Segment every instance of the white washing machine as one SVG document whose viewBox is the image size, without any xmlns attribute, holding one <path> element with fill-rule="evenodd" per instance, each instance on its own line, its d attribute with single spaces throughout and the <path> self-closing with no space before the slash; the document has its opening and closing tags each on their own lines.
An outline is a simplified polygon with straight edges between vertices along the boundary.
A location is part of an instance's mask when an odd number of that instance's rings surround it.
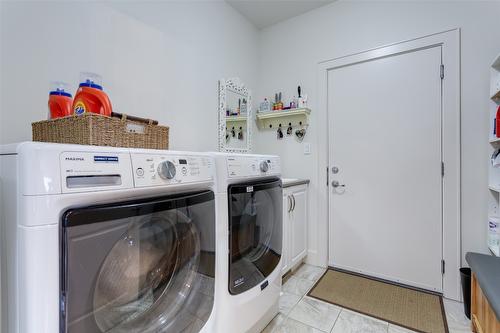
<svg viewBox="0 0 500 333">
<path fill-rule="evenodd" d="M 1 214 L 2 238 L 2 333 L 33 333 L 164 332 L 168 333 L 191 332 L 212 333 L 216 331 L 214 304 L 216 246 L 214 185 L 215 167 L 213 159 L 209 154 L 37 143 L 30 142 L 0 147 L 0 173 L 2 200 Z"/>
<path fill-rule="evenodd" d="M 218 259 L 216 288 L 217 326 L 217 333 L 226 333 L 261 332 L 279 311 L 279 299 L 281 288 L 282 219 L 282 190 L 280 160 L 277 156 L 214 153 L 217 172 L 216 190 L 218 238 L 228 241 L 217 242 Z"/>
</svg>

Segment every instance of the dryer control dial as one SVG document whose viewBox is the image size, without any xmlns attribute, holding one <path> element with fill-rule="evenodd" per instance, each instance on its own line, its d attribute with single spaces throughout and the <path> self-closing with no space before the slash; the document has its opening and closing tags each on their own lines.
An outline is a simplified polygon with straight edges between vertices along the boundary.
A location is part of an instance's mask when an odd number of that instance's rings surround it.
<svg viewBox="0 0 500 333">
<path fill-rule="evenodd" d="M 166 179 L 172 179 L 175 177 L 176 173 L 176 168 L 174 164 L 170 161 L 167 160 L 159 164 L 158 169 L 158 173 L 161 178 Z"/>
<path fill-rule="evenodd" d="M 263 172 L 267 172 L 269 169 L 269 165 L 267 161 L 262 161 L 260 164 L 260 170 Z"/>
</svg>

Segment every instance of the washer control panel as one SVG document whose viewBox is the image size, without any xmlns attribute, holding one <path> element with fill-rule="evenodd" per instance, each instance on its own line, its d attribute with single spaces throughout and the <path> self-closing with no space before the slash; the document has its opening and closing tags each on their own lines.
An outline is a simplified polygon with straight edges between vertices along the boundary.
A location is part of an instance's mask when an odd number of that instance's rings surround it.
<svg viewBox="0 0 500 333">
<path fill-rule="evenodd" d="M 61 182 L 63 194 L 64 193 L 109 190 L 131 188 L 134 186 L 130 172 L 130 154 L 121 152 L 107 152 L 64 151 L 60 155 Z"/>
<path fill-rule="evenodd" d="M 264 156 L 260 157 L 250 156 L 246 157 L 240 156 L 228 156 L 226 160 L 228 173 L 228 177 L 231 178 L 245 177 L 273 175 L 280 175 L 281 172 L 280 161 L 279 157 L 269 156 Z"/>
<path fill-rule="evenodd" d="M 214 164 L 211 158 L 207 156 L 186 156 L 166 155 L 132 154 L 131 157 L 134 176 L 134 182 L 136 187 L 143 187 L 196 182 L 210 181 L 214 179 Z"/>
</svg>

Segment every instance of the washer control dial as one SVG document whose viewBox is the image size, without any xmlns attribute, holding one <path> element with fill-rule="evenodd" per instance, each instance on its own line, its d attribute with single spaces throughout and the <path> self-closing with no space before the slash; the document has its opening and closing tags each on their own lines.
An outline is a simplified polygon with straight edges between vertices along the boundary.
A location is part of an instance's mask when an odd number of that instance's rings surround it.
<svg viewBox="0 0 500 333">
<path fill-rule="evenodd" d="M 166 179 L 172 179 L 175 177 L 176 173 L 176 168 L 174 164 L 170 161 L 167 160 L 159 164 L 158 169 L 158 173 L 161 178 Z"/>
<path fill-rule="evenodd" d="M 267 172 L 269 169 L 269 165 L 267 161 L 262 161 L 260 164 L 260 170 L 263 172 Z"/>
</svg>

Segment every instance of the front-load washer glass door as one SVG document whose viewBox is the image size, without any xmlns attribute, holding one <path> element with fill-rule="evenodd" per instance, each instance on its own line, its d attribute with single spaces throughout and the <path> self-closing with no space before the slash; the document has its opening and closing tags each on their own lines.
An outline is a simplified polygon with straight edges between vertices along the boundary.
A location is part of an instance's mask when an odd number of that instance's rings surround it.
<svg viewBox="0 0 500 333">
<path fill-rule="evenodd" d="M 176 333 L 181 332 L 199 332 L 211 314 L 214 300 L 215 245 L 215 208 L 213 191 L 138 200 L 69 210 L 63 215 L 61 233 L 61 332 L 80 333 L 121 332 L 125 333 L 154 332 Z"/>
<path fill-rule="evenodd" d="M 228 186 L 229 224 L 229 246 L 230 250 L 229 267 L 229 292 L 234 295 L 239 294 L 260 284 L 262 289 L 267 286 L 266 277 L 272 273 L 279 263 L 282 250 L 282 185 L 279 179 L 232 185 Z"/>
</svg>

